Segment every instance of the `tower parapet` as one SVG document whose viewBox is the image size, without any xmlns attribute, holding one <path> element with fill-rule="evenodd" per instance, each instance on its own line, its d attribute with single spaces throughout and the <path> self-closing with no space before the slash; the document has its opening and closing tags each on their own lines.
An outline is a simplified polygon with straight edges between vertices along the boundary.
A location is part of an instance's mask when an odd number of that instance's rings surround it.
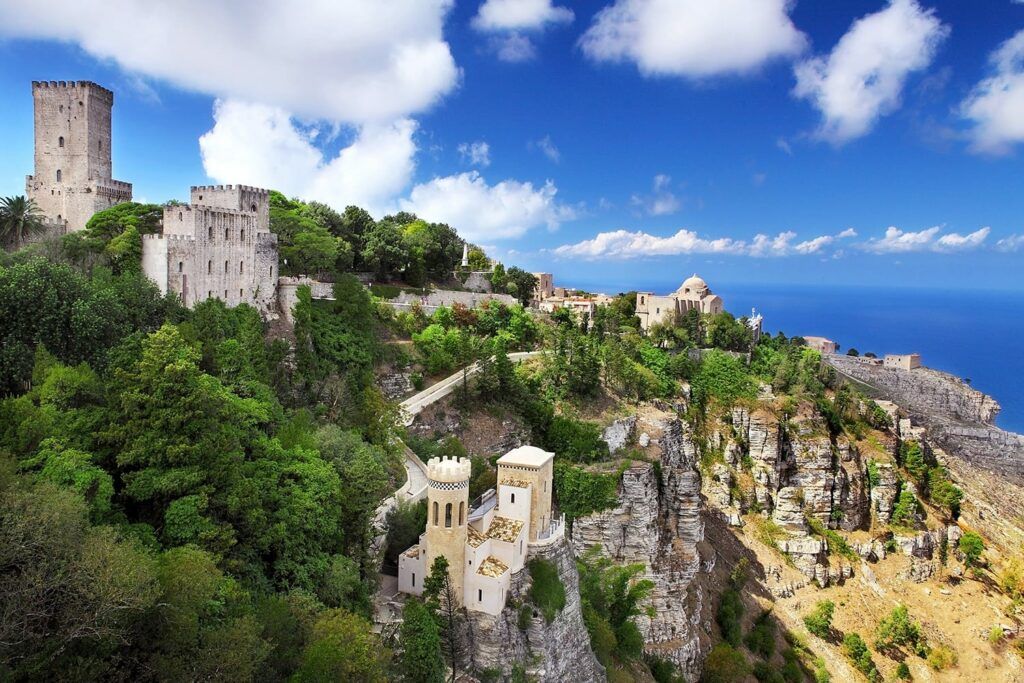
<svg viewBox="0 0 1024 683">
<path fill-rule="evenodd" d="M 436 557 L 443 556 L 447 558 L 450 576 L 456 598 L 461 602 L 463 595 L 466 558 L 466 543 L 468 538 L 469 482 L 472 464 L 468 458 L 431 458 L 427 463 L 428 486 L 427 494 L 428 506 L 428 517 L 425 535 L 426 547 L 425 571 L 429 573 Z"/>
</svg>

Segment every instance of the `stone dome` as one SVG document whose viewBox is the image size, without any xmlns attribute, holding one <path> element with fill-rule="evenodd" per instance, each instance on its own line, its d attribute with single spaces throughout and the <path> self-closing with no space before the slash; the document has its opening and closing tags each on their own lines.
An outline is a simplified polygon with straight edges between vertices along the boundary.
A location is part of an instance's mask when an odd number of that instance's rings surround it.
<svg viewBox="0 0 1024 683">
<path fill-rule="evenodd" d="M 696 274 L 694 275 L 684 281 L 678 291 L 683 292 L 689 291 L 694 292 L 700 292 L 708 290 L 709 288 L 706 282 Z"/>
</svg>

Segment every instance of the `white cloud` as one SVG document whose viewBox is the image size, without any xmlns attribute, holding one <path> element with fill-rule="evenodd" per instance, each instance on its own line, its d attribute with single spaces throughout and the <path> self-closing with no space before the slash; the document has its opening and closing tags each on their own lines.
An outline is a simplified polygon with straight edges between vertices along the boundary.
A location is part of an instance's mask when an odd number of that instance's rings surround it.
<svg viewBox="0 0 1024 683">
<path fill-rule="evenodd" d="M 905 82 L 911 73 L 925 69 L 931 62 L 939 46 L 949 33 L 949 29 L 941 23 L 932 10 L 921 7 L 916 0 L 892 0 L 886 8 L 856 20 L 828 56 L 815 57 L 799 63 L 794 69 L 797 83 L 793 94 L 811 101 L 824 117 L 817 135 L 835 144 L 841 144 L 868 133 L 880 117 L 893 111 L 898 107 Z"/>
<path fill-rule="evenodd" d="M 648 195 L 634 194 L 631 198 L 631 203 L 635 206 L 641 207 L 649 215 L 656 216 L 669 215 L 678 211 L 681 207 L 681 201 L 671 190 L 671 177 L 664 174 L 659 174 L 654 177 L 652 187 L 652 194 Z"/>
<path fill-rule="evenodd" d="M 961 106 L 961 115 L 974 122 L 972 150 L 985 153 L 1000 154 L 1009 152 L 1013 145 L 1024 142 L 1024 29 L 1002 44 L 990 57 L 994 70 L 994 74 L 978 83 Z"/>
<path fill-rule="evenodd" d="M 1015 234 L 1001 239 L 997 242 L 996 247 L 999 251 L 1008 252 L 1015 252 L 1021 249 L 1024 249 L 1024 234 Z M 1024 0 L 1019 1 L 1024 2 Z"/>
<path fill-rule="evenodd" d="M 550 135 L 546 135 L 538 141 L 529 143 L 531 148 L 535 146 L 551 161 L 555 163 L 559 163 L 561 158 L 561 154 L 558 148 L 553 142 Z"/>
<path fill-rule="evenodd" d="M 797 55 L 805 48 L 806 38 L 793 24 L 788 15 L 792 0 L 619 0 L 601 10 L 579 42 L 584 53 L 595 62 L 633 62 L 644 75 L 661 75 L 700 78 L 724 74 L 750 72 L 770 59 Z"/>
<path fill-rule="evenodd" d="M 485 167 L 490 164 L 489 145 L 486 141 L 477 141 L 470 143 L 461 143 L 457 149 L 460 156 L 465 163 L 476 166 Z"/>
<path fill-rule="evenodd" d="M 392 124 L 366 124 L 356 129 L 354 141 L 329 160 L 315 143 L 317 131 L 300 128 L 284 109 L 229 100 L 218 100 L 214 108 L 215 126 L 199 139 L 200 149 L 206 175 L 219 182 L 249 184 L 279 189 L 287 195 L 319 200 L 339 208 L 351 204 L 359 205 L 379 216 L 391 207 L 393 199 L 410 184 L 414 168 L 416 121 L 402 119 Z"/>
<path fill-rule="evenodd" d="M 716 254 L 758 257 L 775 257 L 814 254 L 839 239 L 855 236 L 855 231 L 847 230 L 834 236 L 822 236 L 794 244 L 796 232 L 785 231 L 773 236 L 758 233 L 751 241 L 727 237 L 706 238 L 691 230 L 683 229 L 667 237 L 656 236 L 642 231 L 619 230 L 599 233 L 594 238 L 573 244 L 562 245 L 552 251 L 560 257 L 576 257 L 590 260 L 603 259 L 622 259 L 699 254 Z"/>
<path fill-rule="evenodd" d="M 497 240 L 517 237 L 534 228 L 544 226 L 552 230 L 557 229 L 561 223 L 576 218 L 576 210 L 556 201 L 557 187 L 549 180 L 542 186 L 534 187 L 533 183 L 507 179 L 490 186 L 478 172 L 473 171 L 452 176 L 440 177 L 414 187 L 407 198 L 400 201 L 400 207 L 434 221 L 447 223 L 456 228 L 463 237 L 472 241 Z"/>
<path fill-rule="evenodd" d="M 475 29 L 483 31 L 509 31 L 538 30 L 549 24 L 571 23 L 575 16 L 571 9 L 553 5 L 552 0 L 486 0 L 479 9 L 477 14 L 471 22 Z"/>
<path fill-rule="evenodd" d="M 519 63 L 529 61 L 536 57 L 536 49 L 531 39 L 519 33 L 513 33 L 506 36 L 496 36 L 490 39 L 489 44 L 491 49 L 501 61 L 512 63 Z"/>
<path fill-rule="evenodd" d="M 990 228 L 984 227 L 966 235 L 955 233 L 941 234 L 942 226 L 936 226 L 918 231 L 905 231 L 890 225 L 886 230 L 883 237 L 870 239 L 861 246 L 871 252 L 882 254 L 920 252 L 930 251 L 943 252 L 965 251 L 980 247 L 985 241 L 990 233 Z"/>
<path fill-rule="evenodd" d="M 127 71 L 170 82 L 179 87 L 224 98 L 271 104 L 304 117 L 356 123 L 394 120 L 428 108 L 457 85 L 460 74 L 443 34 L 443 24 L 454 0 L 349 0 L 345 2 L 320 1 L 304 3 L 301 8 L 272 0 L 115 0 L 34 0 L 30 3 L 0 2 L 0 36 L 63 41 L 75 44 L 94 57 L 113 61 Z"/>
</svg>

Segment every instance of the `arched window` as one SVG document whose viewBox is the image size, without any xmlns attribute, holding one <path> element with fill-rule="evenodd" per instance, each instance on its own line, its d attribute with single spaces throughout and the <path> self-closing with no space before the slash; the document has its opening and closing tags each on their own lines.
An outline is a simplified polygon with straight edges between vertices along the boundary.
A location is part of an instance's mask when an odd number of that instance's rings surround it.
<svg viewBox="0 0 1024 683">
<path fill-rule="evenodd" d="M 244 293 L 243 289 L 240 288 L 239 293 L 239 298 L 243 298 L 244 297 Z"/>
<path fill-rule="evenodd" d="M 245 237 L 245 232 L 244 228 L 242 229 L 240 229 L 240 240 L 244 241 Z"/>
<path fill-rule="evenodd" d="M 57 219 L 59 223 L 62 219 L 61 215 L 58 214 Z"/>
<path fill-rule="evenodd" d="M 445 527 L 449 529 L 452 525 L 452 503 L 447 503 L 445 507 Z"/>
<path fill-rule="evenodd" d="M 465 503 L 460 501 L 459 508 L 459 516 L 458 523 L 461 527 L 464 523 L 464 515 Z"/>
<path fill-rule="evenodd" d="M 183 221 L 183 213 L 181 212 L 179 212 L 179 221 Z"/>
<path fill-rule="evenodd" d="M 61 183 L 62 179 L 62 172 L 59 168 L 56 172 L 56 181 Z"/>
<path fill-rule="evenodd" d="M 224 263 L 224 272 L 225 274 L 229 272 L 229 261 L 226 260 Z"/>
<path fill-rule="evenodd" d="M 439 522 L 439 507 L 436 501 L 433 504 L 433 523 L 436 527 Z"/>
<path fill-rule="evenodd" d="M 239 274 L 243 274 L 244 270 L 244 261 L 240 261 L 239 266 Z"/>
<path fill-rule="evenodd" d="M 257 206 L 255 203 L 251 205 L 251 211 L 256 212 L 258 207 Z"/>
<path fill-rule="evenodd" d="M 61 149 L 62 148 L 66 145 L 64 145 L 64 140 L 63 136 L 60 136 L 58 140 L 58 145 Z"/>
<path fill-rule="evenodd" d="M 229 230 L 230 229 L 226 228 L 224 230 L 224 239 L 227 240 L 229 239 Z"/>
<path fill-rule="evenodd" d="M 179 262 L 178 265 L 178 272 L 181 273 L 183 272 L 183 262 Z"/>
</svg>

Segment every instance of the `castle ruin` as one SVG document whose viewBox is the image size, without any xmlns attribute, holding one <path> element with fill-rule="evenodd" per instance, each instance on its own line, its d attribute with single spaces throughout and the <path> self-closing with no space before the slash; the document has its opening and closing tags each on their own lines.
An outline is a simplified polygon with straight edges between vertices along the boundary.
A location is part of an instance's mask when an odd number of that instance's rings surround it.
<svg viewBox="0 0 1024 683">
<path fill-rule="evenodd" d="M 190 307 L 209 298 L 220 298 L 230 306 L 247 303 L 266 313 L 274 303 L 277 289 L 278 267 L 277 237 L 269 229 L 269 190 L 240 185 L 192 186 L 189 204 L 169 204 L 164 207 L 162 234 L 143 235 L 142 265 L 144 274 L 156 283 L 162 294 L 170 292 L 179 296 L 184 304 Z"/>
<path fill-rule="evenodd" d="M 90 81 L 32 81 L 34 111 L 34 174 L 26 177 L 26 196 L 36 204 L 47 220 L 59 233 L 81 230 L 96 212 L 132 200 L 132 184 L 112 179 L 111 130 L 112 92 Z"/>
</svg>

